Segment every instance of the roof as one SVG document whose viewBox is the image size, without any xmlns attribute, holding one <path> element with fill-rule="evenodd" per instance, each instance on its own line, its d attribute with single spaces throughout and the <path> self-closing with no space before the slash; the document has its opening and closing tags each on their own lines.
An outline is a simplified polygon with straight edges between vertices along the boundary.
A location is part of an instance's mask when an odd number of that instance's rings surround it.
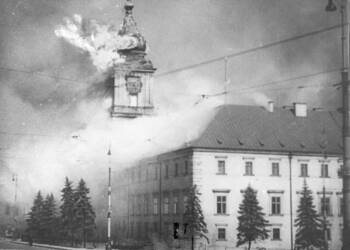
<svg viewBox="0 0 350 250">
<path fill-rule="evenodd" d="M 261 107 L 255 106 L 226 105 L 218 107 L 217 112 L 204 131 L 199 137 L 190 143 L 190 147 L 197 148 L 220 149 L 234 150 L 255 151 L 264 151 L 302 153 L 330 154 L 342 154 L 342 121 L 341 114 L 336 111 L 319 111 L 307 110 L 307 117 L 296 117 L 291 109 L 275 108 L 273 113 Z"/>
</svg>

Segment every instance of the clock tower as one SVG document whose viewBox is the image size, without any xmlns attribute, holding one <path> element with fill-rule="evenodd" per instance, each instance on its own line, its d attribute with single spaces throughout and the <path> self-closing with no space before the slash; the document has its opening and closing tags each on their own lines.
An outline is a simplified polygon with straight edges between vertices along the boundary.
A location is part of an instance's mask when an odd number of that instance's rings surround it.
<svg viewBox="0 0 350 250">
<path fill-rule="evenodd" d="M 127 1 L 124 7 L 125 11 L 125 16 L 123 20 L 123 23 L 119 31 L 121 37 L 126 36 L 133 37 L 136 42 L 131 48 L 120 50 L 117 52 L 124 58 L 125 62 L 118 64 L 114 67 L 114 77 L 113 100 L 111 112 L 111 117 L 126 117 L 133 118 L 145 115 L 150 115 L 153 113 L 152 90 L 153 74 L 156 70 L 153 66 L 152 62 L 146 58 L 146 51 L 147 47 L 145 39 L 139 32 L 137 28 L 136 23 L 133 17 L 132 12 L 134 6 L 131 0 L 127 0 Z"/>
</svg>

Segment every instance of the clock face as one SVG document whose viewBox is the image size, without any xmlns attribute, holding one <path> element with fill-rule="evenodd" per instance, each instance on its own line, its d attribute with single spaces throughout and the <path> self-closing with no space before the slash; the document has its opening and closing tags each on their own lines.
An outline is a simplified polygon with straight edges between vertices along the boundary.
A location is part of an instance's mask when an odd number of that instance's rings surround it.
<svg viewBox="0 0 350 250">
<path fill-rule="evenodd" d="M 141 91 L 142 87 L 142 83 L 140 77 L 136 76 L 127 76 L 126 79 L 126 88 L 129 94 L 132 95 L 138 95 Z"/>
</svg>

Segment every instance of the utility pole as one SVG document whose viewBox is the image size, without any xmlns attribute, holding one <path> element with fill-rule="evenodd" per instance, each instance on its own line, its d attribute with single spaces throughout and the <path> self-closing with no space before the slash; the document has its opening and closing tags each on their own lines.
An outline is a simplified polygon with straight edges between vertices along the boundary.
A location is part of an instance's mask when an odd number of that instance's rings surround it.
<svg viewBox="0 0 350 250">
<path fill-rule="evenodd" d="M 343 167 L 344 165 L 343 174 L 343 199 L 344 203 L 343 226 L 343 249 L 350 249 L 350 181 L 350 120 L 349 122 L 350 115 L 349 86 L 348 70 L 349 64 L 349 35 L 348 12 L 348 0 L 341 0 L 340 6 L 341 20 L 341 30 L 342 52 L 342 67 L 341 71 L 342 91 L 342 103 L 343 125 L 343 130 L 342 134 L 343 138 Z M 334 0 L 328 0 L 328 4 L 326 7 L 326 11 L 335 11 L 337 8 L 333 1 Z"/>
<path fill-rule="evenodd" d="M 106 250 L 110 250 L 112 249 L 111 238 L 111 199 L 111 158 L 111 149 L 110 147 L 107 154 L 108 156 L 108 204 L 107 223 L 107 237 Z"/>
</svg>

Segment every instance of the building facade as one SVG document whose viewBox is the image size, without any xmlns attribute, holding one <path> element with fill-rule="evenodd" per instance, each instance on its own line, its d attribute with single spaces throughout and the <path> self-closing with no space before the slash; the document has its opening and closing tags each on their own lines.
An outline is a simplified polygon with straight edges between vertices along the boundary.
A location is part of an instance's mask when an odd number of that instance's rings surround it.
<svg viewBox="0 0 350 250">
<path fill-rule="evenodd" d="M 230 105 L 219 107 L 215 117 L 199 137 L 182 148 L 141 161 L 137 164 L 120 172 L 115 181 L 114 219 L 117 223 L 116 228 L 119 236 L 140 239 L 149 237 L 150 233 L 155 232 L 168 239 L 186 239 L 186 226 L 182 218 L 186 206 L 188 189 L 193 185 L 197 185 L 200 192 L 201 205 L 208 229 L 209 244 L 201 240 L 197 240 L 196 248 L 203 249 L 244 249 L 244 246 L 236 248 L 238 223 L 237 216 L 238 207 L 243 198 L 243 190 L 249 185 L 257 191 L 257 198 L 269 222 L 270 238 L 252 245 L 268 249 L 291 249 L 294 245 L 296 229 L 294 222 L 302 188 L 305 181 L 311 190 L 317 211 L 321 214 L 325 213 L 327 220 L 327 234 L 329 249 L 341 249 L 342 211 L 342 167 L 341 122 L 340 115 L 335 112 L 317 111 L 307 110 L 305 104 L 294 104 L 292 108 L 266 110 L 259 107 Z M 322 203 L 326 209 L 322 211 Z"/>
</svg>

